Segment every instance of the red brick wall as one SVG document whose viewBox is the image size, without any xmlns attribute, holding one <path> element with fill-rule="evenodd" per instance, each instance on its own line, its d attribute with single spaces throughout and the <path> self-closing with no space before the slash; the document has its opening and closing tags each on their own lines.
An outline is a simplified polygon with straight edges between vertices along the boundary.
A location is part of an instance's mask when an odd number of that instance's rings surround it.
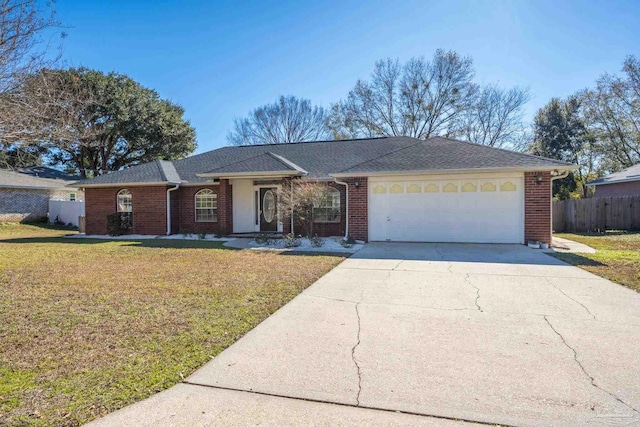
<svg viewBox="0 0 640 427">
<path fill-rule="evenodd" d="M 318 222 L 314 223 L 314 234 L 322 237 L 339 236 L 344 236 L 345 232 L 346 214 L 346 193 L 344 185 L 340 185 L 333 182 L 329 182 L 328 185 L 337 189 L 340 193 L 340 203 L 341 213 L 339 222 L 329 223 Z M 291 225 L 290 217 L 282 215 L 283 227 L 283 233 L 286 234 L 290 232 Z M 306 233 L 306 224 L 294 224 L 294 230 L 296 234 L 302 234 Z M 290 186 L 290 178 L 284 178 L 282 181 L 282 187 L 284 188 Z"/>
<path fill-rule="evenodd" d="M 178 194 L 179 216 L 179 226 L 177 232 L 182 233 L 192 233 L 197 234 L 201 233 L 220 234 L 220 214 L 222 205 L 220 196 L 219 185 L 203 185 L 201 186 L 185 186 L 181 187 L 177 190 Z M 218 222 L 195 222 L 195 194 L 199 191 L 204 189 L 209 189 L 218 195 Z"/>
<path fill-rule="evenodd" d="M 524 177 L 525 185 L 524 191 L 525 203 L 525 243 L 531 240 L 535 240 L 551 244 L 551 225 L 551 179 L 550 172 L 526 172 Z M 536 175 L 542 175 L 543 179 L 541 183 L 536 182 Z"/>
<path fill-rule="evenodd" d="M 127 188 L 132 194 L 133 216 L 133 227 L 132 234 L 162 235 L 166 233 L 166 186 L 123 186 L 121 187 L 99 188 L 87 188 L 85 192 L 85 202 L 86 234 L 90 235 L 94 234 L 103 235 L 107 234 L 107 215 L 117 213 L 117 193 L 122 189 Z"/>
<path fill-rule="evenodd" d="M 349 228 L 348 233 L 356 239 L 365 241 L 368 240 L 368 181 L 367 177 L 355 177 L 343 180 L 349 184 Z M 360 185 L 356 188 L 356 183 Z"/>
<path fill-rule="evenodd" d="M 595 197 L 612 197 L 635 196 L 640 196 L 640 181 L 633 181 L 627 182 L 612 184 L 600 185 L 596 187 Z"/>
</svg>

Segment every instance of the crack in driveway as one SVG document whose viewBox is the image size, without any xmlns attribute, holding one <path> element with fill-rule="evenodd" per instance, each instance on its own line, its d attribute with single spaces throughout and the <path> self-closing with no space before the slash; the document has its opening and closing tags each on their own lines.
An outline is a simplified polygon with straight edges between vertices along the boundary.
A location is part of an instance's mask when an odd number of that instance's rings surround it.
<svg viewBox="0 0 640 427">
<path fill-rule="evenodd" d="M 578 358 L 578 355 L 575 349 L 568 344 L 563 335 L 558 332 L 549 320 L 546 315 L 542 317 L 553 331 L 562 341 L 564 345 L 572 351 L 574 360 L 587 378 L 589 379 L 592 386 L 599 390 L 606 393 L 615 400 L 622 404 L 640 416 L 640 411 L 626 403 L 619 397 L 613 393 L 603 388 L 596 384 L 594 377 L 589 374 Z"/>
<path fill-rule="evenodd" d="M 360 302 L 355 304 L 356 315 L 358 322 L 358 326 L 357 341 L 355 345 L 353 346 L 351 354 L 352 359 L 357 369 L 358 379 L 358 391 L 356 397 L 356 406 L 360 406 L 360 396 L 362 389 L 362 380 L 361 369 L 355 355 L 356 348 L 360 345 L 361 320 L 360 316 L 359 309 Z"/>
<path fill-rule="evenodd" d="M 567 294 L 563 291 L 550 280 L 549 279 L 545 277 L 544 279 L 563 295 L 569 299 L 583 307 L 593 319 L 597 321 L 597 319 L 593 313 L 588 309 L 588 307 L 579 301 L 573 298 Z"/>
<path fill-rule="evenodd" d="M 468 272 L 465 276 L 464 281 L 475 289 L 476 289 L 476 297 L 474 302 L 479 312 L 484 312 L 479 304 L 480 294 L 480 288 L 471 283 L 470 276 Z"/>
</svg>

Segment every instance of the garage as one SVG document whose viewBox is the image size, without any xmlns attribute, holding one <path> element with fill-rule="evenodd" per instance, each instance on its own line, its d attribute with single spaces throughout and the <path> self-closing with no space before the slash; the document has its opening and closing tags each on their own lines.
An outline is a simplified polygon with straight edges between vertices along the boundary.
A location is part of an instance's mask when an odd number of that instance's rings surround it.
<svg viewBox="0 0 640 427">
<path fill-rule="evenodd" d="M 368 199 L 369 241 L 446 242 L 490 243 L 524 243 L 524 173 L 511 173 L 498 175 L 472 174 L 379 177 L 370 177 Z"/>
</svg>

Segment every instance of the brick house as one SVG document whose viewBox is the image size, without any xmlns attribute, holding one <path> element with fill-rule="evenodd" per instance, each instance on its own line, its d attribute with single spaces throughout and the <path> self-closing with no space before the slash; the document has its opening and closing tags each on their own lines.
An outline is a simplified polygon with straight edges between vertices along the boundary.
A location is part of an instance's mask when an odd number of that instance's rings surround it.
<svg viewBox="0 0 640 427">
<path fill-rule="evenodd" d="M 176 161 L 157 161 L 140 165 L 74 184 L 85 189 L 86 233 L 90 234 L 107 234 L 107 215 L 119 212 L 132 216 L 132 234 L 214 233 L 221 235 L 263 232 L 285 233 L 301 231 L 277 210 L 278 190 L 297 178 L 327 182 L 332 187 L 326 206 L 318 206 L 320 214 L 313 229 L 321 236 L 349 235 L 365 241 L 406 241 L 524 243 L 530 240 L 551 242 L 551 181 L 574 166 L 559 161 L 440 137 L 423 140 L 405 137 L 378 138 L 235 147 L 225 147 Z"/>
<path fill-rule="evenodd" d="M 35 221 L 47 218 L 50 200 L 83 201 L 84 193 L 72 185 L 80 178 L 48 167 L 39 166 L 10 169 L 0 169 L 0 222 L 14 222 Z"/>
<path fill-rule="evenodd" d="M 586 185 L 595 187 L 595 197 L 613 197 L 636 196 L 640 196 L 640 163 L 619 172 L 613 173 L 607 176 L 590 182 Z"/>
</svg>

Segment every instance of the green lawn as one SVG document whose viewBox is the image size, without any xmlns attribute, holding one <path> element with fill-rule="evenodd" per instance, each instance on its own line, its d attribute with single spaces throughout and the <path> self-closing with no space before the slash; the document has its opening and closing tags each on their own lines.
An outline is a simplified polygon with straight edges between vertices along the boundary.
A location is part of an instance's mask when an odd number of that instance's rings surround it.
<svg viewBox="0 0 640 427">
<path fill-rule="evenodd" d="M 0 225 L 0 361 L 0 426 L 76 426 L 170 387 L 215 356 L 340 262 L 342 257 L 293 255 L 224 249 L 218 242 L 162 240 L 110 241 L 61 238 L 74 231 L 32 225 Z"/>
<path fill-rule="evenodd" d="M 640 292 L 640 232 L 607 232 L 598 234 L 572 234 L 568 233 L 554 234 L 556 236 L 572 240 L 589 245 L 598 251 L 594 254 L 569 254 L 557 253 L 553 255 L 560 259 L 579 267 Z"/>
</svg>

